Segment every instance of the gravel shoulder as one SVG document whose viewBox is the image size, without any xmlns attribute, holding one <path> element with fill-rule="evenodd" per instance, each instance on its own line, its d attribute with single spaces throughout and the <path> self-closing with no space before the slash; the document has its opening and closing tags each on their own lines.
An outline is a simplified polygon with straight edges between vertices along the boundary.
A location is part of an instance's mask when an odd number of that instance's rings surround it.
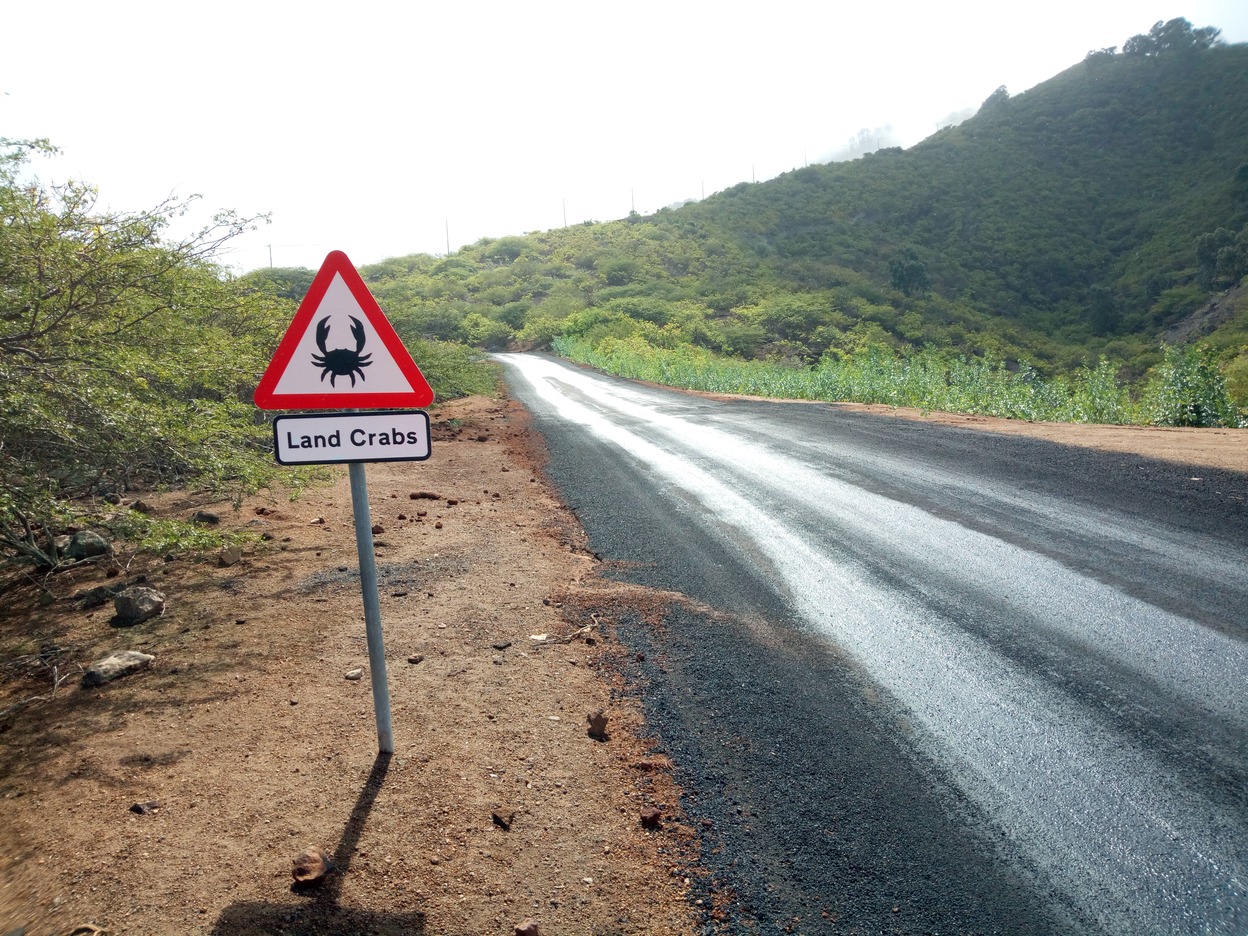
<svg viewBox="0 0 1248 936">
<path fill-rule="evenodd" d="M 167 516 L 213 510 L 225 524 L 268 536 L 229 566 L 210 556 L 153 560 L 124 555 L 42 580 L 14 573 L 3 580 L 0 613 L 0 930 L 63 936 L 88 923 L 114 933 L 510 933 L 530 919 L 545 933 L 700 933 L 717 911 L 691 902 L 698 871 L 698 832 L 684 822 L 668 759 L 648 738 L 638 696 L 646 688 L 623 678 L 634 653 L 618 641 L 615 627 L 625 617 L 658 629 L 672 597 L 601 577 L 578 524 L 542 476 L 543 451 L 523 409 L 512 401 L 473 398 L 435 407 L 433 456 L 427 463 L 368 466 L 394 722 L 396 755 L 378 760 L 347 475 L 292 500 L 280 491 L 250 498 L 237 509 L 180 491 L 146 499 Z M 874 411 L 1248 472 L 1248 430 L 1149 430 L 1025 423 L 867 407 Z M 97 586 L 142 580 L 168 598 L 164 615 L 131 628 L 115 627 L 111 602 L 93 607 L 75 595 Z M 154 654 L 149 669 L 105 686 L 81 689 L 79 668 L 119 648 Z M 319 888 L 292 890 L 291 860 L 309 844 L 322 848 L 338 865 Z M 601 709 L 609 716 L 606 741 L 589 737 L 586 716 Z M 649 809 L 662 815 L 657 830 L 642 826 Z"/>
</svg>

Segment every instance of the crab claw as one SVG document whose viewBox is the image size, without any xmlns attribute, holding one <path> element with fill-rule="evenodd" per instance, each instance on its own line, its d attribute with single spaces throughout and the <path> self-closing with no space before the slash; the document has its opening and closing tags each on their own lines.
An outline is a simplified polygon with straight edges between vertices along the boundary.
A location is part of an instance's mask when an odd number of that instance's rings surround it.
<svg viewBox="0 0 1248 936">
<path fill-rule="evenodd" d="M 329 316 L 325 316 L 318 322 L 316 330 L 316 343 L 323 355 L 329 353 L 326 344 L 330 329 L 329 320 Z"/>
<path fill-rule="evenodd" d="M 360 352 L 363 348 L 365 343 L 365 332 L 362 322 L 353 316 L 349 316 L 352 323 L 351 330 L 352 334 L 356 341 L 356 353 Z"/>
</svg>

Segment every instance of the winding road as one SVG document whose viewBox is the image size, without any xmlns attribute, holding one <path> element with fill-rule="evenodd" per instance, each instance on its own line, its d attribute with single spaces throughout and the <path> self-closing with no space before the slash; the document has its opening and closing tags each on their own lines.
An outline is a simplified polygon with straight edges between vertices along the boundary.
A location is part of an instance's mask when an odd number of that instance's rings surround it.
<svg viewBox="0 0 1248 936">
<path fill-rule="evenodd" d="M 655 740 L 675 761 L 687 816 L 703 835 L 702 899 L 735 931 L 826 933 L 1248 933 L 1248 476 L 863 413 L 830 405 L 713 399 L 612 379 L 542 355 L 500 355 L 511 393 L 529 409 L 550 450 L 549 475 L 580 520 L 610 576 L 678 594 L 660 628 L 629 618 L 623 625 Z"/>
</svg>

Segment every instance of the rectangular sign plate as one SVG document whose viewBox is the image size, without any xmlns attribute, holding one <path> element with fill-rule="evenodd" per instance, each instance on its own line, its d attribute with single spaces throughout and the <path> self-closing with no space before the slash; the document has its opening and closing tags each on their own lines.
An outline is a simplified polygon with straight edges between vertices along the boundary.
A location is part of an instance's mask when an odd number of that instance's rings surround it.
<svg viewBox="0 0 1248 936">
<path fill-rule="evenodd" d="M 427 411 L 393 411 L 383 412 L 293 415 L 275 417 L 273 424 L 276 461 L 282 465 L 402 461 L 421 461 L 430 458 L 430 425 Z"/>
</svg>

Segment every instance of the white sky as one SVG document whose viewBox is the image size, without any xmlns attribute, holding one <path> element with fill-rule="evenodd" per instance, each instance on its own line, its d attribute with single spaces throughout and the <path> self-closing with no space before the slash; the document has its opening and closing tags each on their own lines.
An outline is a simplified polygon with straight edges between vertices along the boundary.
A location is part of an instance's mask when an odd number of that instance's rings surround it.
<svg viewBox="0 0 1248 936">
<path fill-rule="evenodd" d="M 928 135 L 945 115 L 978 105 L 1001 84 L 1018 94 L 1080 61 L 1089 49 L 1115 45 L 1173 16 L 1222 28 L 1225 42 L 1248 42 L 1248 4 L 1240 0 L 1050 0 L 1025 6 L 1005 3 L 795 0 L 736 6 L 722 0 L 653 0 L 414 3 L 368 0 L 343 3 L 216 0 L 211 3 L 40 0 L 6 9 L 0 71 L 0 137 L 48 137 L 64 154 L 36 167 L 45 182 L 79 177 L 99 187 L 102 203 L 127 211 L 151 207 L 169 195 L 202 195 L 200 221 L 219 208 L 272 215 L 272 223 L 233 241 L 221 260 L 241 271 L 270 264 L 318 268 L 328 250 L 343 249 L 357 265 L 416 252 L 442 253 L 452 250 L 476 240 L 640 213 L 824 159 L 863 129 L 891 125 L 906 144 Z"/>
</svg>

